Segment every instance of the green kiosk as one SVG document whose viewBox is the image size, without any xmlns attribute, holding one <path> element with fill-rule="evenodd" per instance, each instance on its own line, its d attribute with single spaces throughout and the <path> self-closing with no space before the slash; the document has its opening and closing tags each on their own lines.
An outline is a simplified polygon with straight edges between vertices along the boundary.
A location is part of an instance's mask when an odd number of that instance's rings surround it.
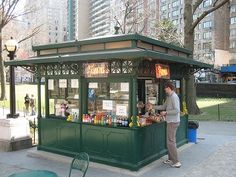
<svg viewBox="0 0 236 177">
<path fill-rule="evenodd" d="M 176 85 L 176 92 L 179 94 L 182 104 L 184 92 L 183 86 L 184 78 L 189 71 L 201 68 L 209 68 L 211 65 L 195 61 L 190 58 L 192 55 L 191 51 L 175 46 L 164 43 L 157 40 L 140 35 L 136 34 L 121 35 L 93 38 L 69 42 L 45 45 L 33 46 L 36 56 L 25 60 L 6 61 L 4 65 L 22 67 L 34 73 L 38 83 L 38 131 L 39 135 L 38 150 L 42 150 L 69 156 L 73 156 L 77 153 L 83 151 L 88 153 L 92 161 L 132 170 L 137 170 L 151 162 L 161 157 L 167 153 L 166 144 L 166 123 L 162 121 L 156 122 L 151 122 L 142 115 L 146 112 L 142 105 L 148 102 L 155 104 L 161 104 L 165 98 L 163 86 L 166 79 L 171 79 Z M 182 114 L 181 120 L 181 124 L 177 132 L 177 145 L 180 146 L 188 142 L 187 137 L 187 128 L 188 118 L 187 114 Z M 42 91 L 40 86 L 45 83 L 45 95 L 41 95 Z M 45 103 L 42 102 L 41 97 L 45 97 Z M 42 107 L 45 107 L 45 112 L 42 112 Z"/>
</svg>

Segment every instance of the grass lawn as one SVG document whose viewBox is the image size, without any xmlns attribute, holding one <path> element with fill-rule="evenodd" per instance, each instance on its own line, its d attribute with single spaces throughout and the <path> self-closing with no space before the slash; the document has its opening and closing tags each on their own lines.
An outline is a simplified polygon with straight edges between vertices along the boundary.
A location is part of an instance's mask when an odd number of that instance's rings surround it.
<svg viewBox="0 0 236 177">
<path fill-rule="evenodd" d="M 236 121 L 236 98 L 197 98 L 197 103 L 202 112 L 202 114 L 198 115 L 189 115 L 189 119 L 192 120 L 213 120 L 218 121 L 216 120 L 229 121 Z M 37 110 L 37 85 L 23 84 L 19 85 L 16 85 L 16 108 L 19 112 L 24 110 L 24 98 L 27 92 L 31 97 L 32 93 L 36 99 L 36 112 Z M 6 89 L 7 93 L 7 100 L 4 101 L 0 101 L 0 107 L 9 108 L 9 86 L 8 84 Z M 42 94 L 41 92 L 42 100 L 42 111 L 44 111 L 45 94 L 44 85 L 42 85 L 41 88 Z"/>
<path fill-rule="evenodd" d="M 189 119 L 194 120 L 213 120 L 232 121 L 236 121 L 236 98 L 198 98 L 197 101 L 197 103 L 199 107 L 202 112 L 202 114 L 198 115 L 189 115 Z"/>
<path fill-rule="evenodd" d="M 36 101 L 35 105 L 37 110 L 37 85 L 27 84 L 19 84 L 21 85 L 16 85 L 15 89 L 16 91 L 16 110 L 21 111 L 23 111 L 25 106 L 24 103 L 24 98 L 27 92 L 31 98 L 32 93 L 33 94 Z M 7 85 L 6 88 L 6 94 L 7 100 L 1 101 L 0 102 L 0 107 L 9 108 L 9 85 Z M 45 90 L 44 89 L 44 85 L 41 86 L 42 103 L 44 103 L 45 98 L 44 94 Z"/>
</svg>

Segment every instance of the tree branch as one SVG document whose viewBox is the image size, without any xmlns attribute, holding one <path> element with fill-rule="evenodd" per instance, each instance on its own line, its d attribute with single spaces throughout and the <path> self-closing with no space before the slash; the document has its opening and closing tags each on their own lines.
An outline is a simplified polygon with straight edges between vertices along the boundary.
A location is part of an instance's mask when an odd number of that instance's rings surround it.
<svg viewBox="0 0 236 177">
<path fill-rule="evenodd" d="M 230 1 L 228 0 L 224 0 L 222 1 L 218 4 L 215 3 L 217 2 L 215 2 L 213 7 L 208 10 L 204 11 L 193 23 L 191 26 L 190 32 L 192 30 L 194 30 L 194 29 L 199 23 L 203 18 L 212 12 L 216 10 L 221 7 L 228 2 Z M 219 0 L 215 0 L 217 1 Z"/>
<path fill-rule="evenodd" d="M 114 20 L 115 18 L 116 22 L 119 26 L 121 30 L 122 34 L 124 34 L 124 31 L 123 31 L 121 23 L 119 21 L 115 15 Z"/>
<path fill-rule="evenodd" d="M 197 9 L 203 1 L 204 0 L 200 0 L 196 1 L 193 5 L 193 15 Z"/>
<path fill-rule="evenodd" d="M 22 39 L 17 42 L 20 43 L 34 36 L 40 32 L 40 30 L 41 26 L 42 26 L 44 25 L 40 25 L 40 26 L 38 26 L 31 31 L 33 32 Z"/>
</svg>

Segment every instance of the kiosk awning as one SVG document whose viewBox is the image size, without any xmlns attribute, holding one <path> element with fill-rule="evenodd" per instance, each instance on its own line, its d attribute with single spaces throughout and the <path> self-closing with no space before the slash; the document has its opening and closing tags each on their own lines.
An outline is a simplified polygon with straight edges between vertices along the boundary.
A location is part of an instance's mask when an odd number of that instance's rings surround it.
<svg viewBox="0 0 236 177">
<path fill-rule="evenodd" d="M 87 52 L 70 54 L 63 55 L 45 56 L 33 57 L 25 60 L 21 60 L 5 61 L 5 65 L 10 66 L 33 66 L 43 64 L 64 63 L 80 62 L 99 60 L 99 61 L 117 59 L 129 59 L 146 58 L 152 60 L 158 60 L 159 62 L 170 63 L 174 63 L 188 65 L 191 67 L 196 68 L 213 68 L 213 65 L 208 64 L 194 60 L 190 58 L 186 58 L 179 56 L 175 56 L 168 54 L 151 50 L 144 49 L 138 48 L 131 48 L 133 49 L 113 50 L 91 52 Z"/>
</svg>

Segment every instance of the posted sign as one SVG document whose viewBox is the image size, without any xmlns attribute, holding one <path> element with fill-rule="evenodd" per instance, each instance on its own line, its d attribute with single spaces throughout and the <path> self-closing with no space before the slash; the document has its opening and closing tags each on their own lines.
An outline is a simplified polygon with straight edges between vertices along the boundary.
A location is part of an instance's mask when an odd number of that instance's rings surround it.
<svg viewBox="0 0 236 177">
<path fill-rule="evenodd" d="M 155 66 L 156 74 L 156 78 L 169 79 L 170 79 L 170 72 L 169 65 L 160 64 L 156 64 Z"/>
</svg>

